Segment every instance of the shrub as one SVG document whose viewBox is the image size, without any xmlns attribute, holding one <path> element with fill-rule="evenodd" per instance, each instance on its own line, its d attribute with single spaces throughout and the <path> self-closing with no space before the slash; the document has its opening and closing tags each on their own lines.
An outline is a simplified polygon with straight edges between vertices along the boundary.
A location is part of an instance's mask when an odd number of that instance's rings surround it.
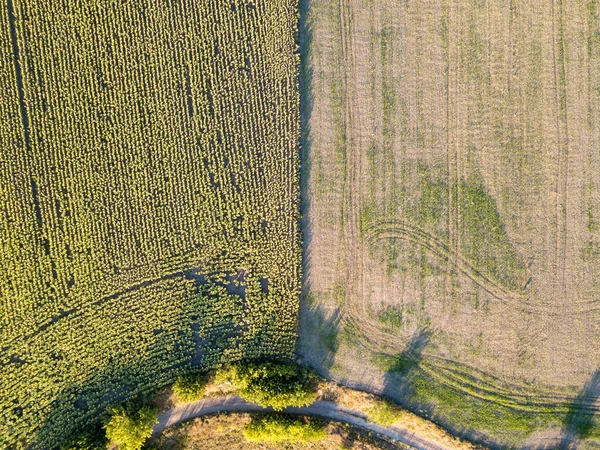
<svg viewBox="0 0 600 450">
<path fill-rule="evenodd" d="M 208 377 L 206 375 L 194 374 L 187 374 L 179 377 L 174 384 L 172 388 L 177 400 L 185 403 L 200 400 L 204 395 L 208 381 Z"/>
<path fill-rule="evenodd" d="M 327 433 L 325 427 L 322 422 L 314 420 L 305 420 L 298 418 L 294 418 L 278 414 L 275 414 L 253 419 L 251 423 L 247 425 L 243 433 L 246 439 L 250 442 L 271 443 L 288 441 L 287 442 L 299 443 L 316 442 L 325 438 Z"/>
<path fill-rule="evenodd" d="M 304 406 L 316 401 L 316 394 L 309 371 L 293 364 L 280 364 L 267 362 L 259 364 L 255 363 L 242 363 L 221 369 L 216 373 L 216 382 L 220 384 L 226 383 L 238 390 L 239 395 L 248 401 L 264 407 L 272 407 L 276 410 L 281 410 L 289 406 Z"/>
<path fill-rule="evenodd" d="M 105 426 L 107 438 L 111 444 L 117 444 L 120 450 L 140 450 L 145 442 L 152 434 L 153 427 L 157 422 L 157 414 L 156 410 L 148 406 L 144 406 L 137 408 L 130 406 L 117 406 L 110 411 L 110 418 Z"/>
<path fill-rule="evenodd" d="M 376 402 L 368 411 L 368 418 L 373 422 L 386 427 L 391 425 L 398 420 L 398 411 L 396 406 L 385 400 L 381 400 Z"/>
</svg>

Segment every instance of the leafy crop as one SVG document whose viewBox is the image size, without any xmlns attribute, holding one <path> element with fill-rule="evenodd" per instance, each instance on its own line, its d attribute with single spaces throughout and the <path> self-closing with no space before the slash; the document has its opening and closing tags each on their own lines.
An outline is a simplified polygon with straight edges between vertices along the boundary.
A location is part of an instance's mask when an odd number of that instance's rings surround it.
<svg viewBox="0 0 600 450">
<path fill-rule="evenodd" d="M 300 277 L 300 252 L 298 226 L 298 146 L 299 134 L 298 57 L 296 53 L 297 4 L 295 0 L 210 0 L 194 2 L 163 0 L 50 2 L 9 0 L 0 16 L 0 198 L 0 390 L 0 447 L 51 448 L 94 420 L 109 406 L 172 382 L 193 365 L 203 370 L 243 358 L 291 358 L 295 350 Z"/>
<path fill-rule="evenodd" d="M 79 430 L 69 439 L 63 442 L 60 446 L 60 450 L 106 450 L 108 443 L 106 436 L 106 431 L 99 422 L 96 426 L 90 426 L 83 430 Z"/>
</svg>

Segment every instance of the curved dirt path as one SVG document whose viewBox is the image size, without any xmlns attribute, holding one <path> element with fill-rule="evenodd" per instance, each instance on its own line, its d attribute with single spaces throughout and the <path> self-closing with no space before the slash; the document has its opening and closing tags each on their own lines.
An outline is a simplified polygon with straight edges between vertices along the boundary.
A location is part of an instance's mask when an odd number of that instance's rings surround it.
<svg viewBox="0 0 600 450">
<path fill-rule="evenodd" d="M 306 407 L 287 407 L 284 412 L 290 414 L 318 416 L 349 424 L 372 431 L 415 449 L 426 450 L 449 450 L 447 447 L 403 428 L 391 427 L 383 427 L 366 420 L 366 415 L 360 412 L 343 407 L 333 402 L 325 401 L 318 401 Z M 154 427 L 153 432 L 154 436 L 169 427 L 192 418 L 224 412 L 254 412 L 273 411 L 269 408 L 264 408 L 248 402 L 237 396 L 229 396 L 202 400 L 182 406 L 176 407 L 159 414 L 157 423 Z"/>
</svg>

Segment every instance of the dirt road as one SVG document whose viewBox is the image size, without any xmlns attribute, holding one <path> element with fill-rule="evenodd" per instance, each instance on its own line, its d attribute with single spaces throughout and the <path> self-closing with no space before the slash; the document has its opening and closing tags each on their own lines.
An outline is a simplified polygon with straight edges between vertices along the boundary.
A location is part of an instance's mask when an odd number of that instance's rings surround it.
<svg viewBox="0 0 600 450">
<path fill-rule="evenodd" d="M 345 408 L 333 402 L 325 401 L 318 401 L 309 406 L 297 408 L 291 407 L 284 410 L 285 413 L 292 414 L 317 416 L 346 423 L 372 431 L 415 449 L 428 450 L 447 450 L 447 447 L 421 436 L 415 434 L 405 429 L 396 427 L 383 427 L 367 421 L 365 415 L 357 411 Z M 158 415 L 158 422 L 153 429 L 155 435 L 169 427 L 192 418 L 224 412 L 258 412 L 271 410 L 247 402 L 238 396 L 229 396 L 202 400 L 168 410 Z"/>
</svg>

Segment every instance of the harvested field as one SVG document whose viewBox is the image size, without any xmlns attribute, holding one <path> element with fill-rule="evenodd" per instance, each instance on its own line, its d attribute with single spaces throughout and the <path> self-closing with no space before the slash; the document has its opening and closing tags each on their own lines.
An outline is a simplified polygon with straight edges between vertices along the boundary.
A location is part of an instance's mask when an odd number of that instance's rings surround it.
<svg viewBox="0 0 600 450">
<path fill-rule="evenodd" d="M 265 356 L 292 358 L 295 350 L 300 282 L 300 250 L 298 224 L 298 58 L 296 50 L 297 4 L 295 0 L 170 1 L 142 0 L 132 2 L 7 0 L 0 14 L 0 236 L 0 448 L 28 446 L 49 448 L 102 413 L 108 405 L 173 381 L 178 373 L 193 365 L 206 369 L 224 361 Z"/>
<path fill-rule="evenodd" d="M 304 179 L 306 281 L 301 319 L 300 350 L 303 359 L 337 381 L 390 395 L 459 433 L 494 446 L 579 445 L 600 446 L 600 344 L 600 60 L 600 3 L 557 0 L 489 2 L 358 0 L 308 0 L 303 3 L 302 37 L 306 175 Z"/>
</svg>

